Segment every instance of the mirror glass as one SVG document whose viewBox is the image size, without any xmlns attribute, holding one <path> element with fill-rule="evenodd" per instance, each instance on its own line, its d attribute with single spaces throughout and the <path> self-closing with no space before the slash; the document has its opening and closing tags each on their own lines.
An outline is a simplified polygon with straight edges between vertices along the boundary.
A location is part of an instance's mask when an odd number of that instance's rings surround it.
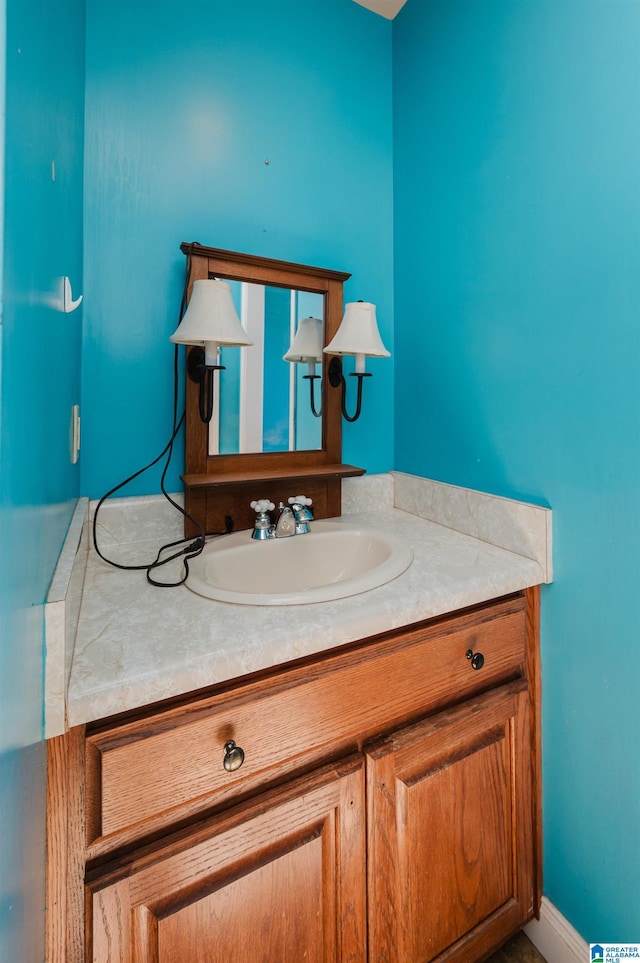
<svg viewBox="0 0 640 963">
<path fill-rule="evenodd" d="M 215 378 L 214 414 L 209 426 L 208 455 L 290 451 L 319 450 L 322 446 L 322 418 L 314 416 L 311 407 L 307 364 L 289 363 L 282 358 L 288 351 L 301 319 L 311 317 L 324 320 L 324 294 L 227 279 L 231 287 L 238 316 L 254 345 L 248 348 L 222 347 L 219 363 L 226 367 Z M 321 409 L 321 383 L 319 377 L 314 383 L 316 411 Z M 315 372 L 321 374 L 321 362 Z"/>
</svg>

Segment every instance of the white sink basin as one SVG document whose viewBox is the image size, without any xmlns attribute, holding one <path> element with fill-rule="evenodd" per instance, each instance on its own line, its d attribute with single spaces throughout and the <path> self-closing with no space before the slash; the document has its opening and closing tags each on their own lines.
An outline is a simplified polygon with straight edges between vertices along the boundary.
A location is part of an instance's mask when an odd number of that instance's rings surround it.
<svg viewBox="0 0 640 963">
<path fill-rule="evenodd" d="M 310 533 L 285 538 L 262 540 L 252 539 L 250 531 L 242 531 L 218 538 L 208 544 L 200 556 L 190 562 L 190 573 L 186 584 L 193 592 L 215 600 L 247 605 L 294 605 L 334 600 L 358 594 L 380 586 L 392 580 L 406 570 L 413 560 L 413 551 L 403 540 L 374 529 L 361 527 L 344 521 L 320 520 L 312 522 Z"/>
</svg>

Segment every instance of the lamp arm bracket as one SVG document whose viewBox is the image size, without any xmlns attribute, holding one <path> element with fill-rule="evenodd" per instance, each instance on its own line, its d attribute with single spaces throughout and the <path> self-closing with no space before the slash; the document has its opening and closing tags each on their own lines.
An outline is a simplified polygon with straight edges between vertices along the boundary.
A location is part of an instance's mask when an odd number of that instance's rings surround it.
<svg viewBox="0 0 640 963">
<path fill-rule="evenodd" d="M 213 375 L 215 370 L 224 370 L 225 365 L 205 365 L 205 352 L 203 347 L 196 345 L 189 352 L 187 360 L 187 372 L 190 379 L 199 386 L 199 392 L 198 405 L 201 421 L 206 424 L 210 422 L 213 412 Z"/>
<path fill-rule="evenodd" d="M 354 422 L 359 418 L 361 411 L 363 378 L 371 376 L 371 372 L 354 372 L 350 373 L 350 377 L 357 377 L 358 383 L 356 405 L 356 409 L 353 415 L 349 415 L 346 410 L 346 381 L 343 374 L 341 358 L 337 355 L 331 359 L 328 370 L 328 379 L 331 386 L 335 388 L 340 387 L 342 391 L 341 400 L 342 415 L 347 422 Z"/>
<path fill-rule="evenodd" d="M 205 365 L 205 354 L 204 350 L 201 346 L 197 345 L 192 347 L 188 354 L 187 363 L 187 370 L 189 378 L 196 384 L 201 384 L 204 380 L 206 370 L 225 370 L 225 365 Z"/>
<path fill-rule="evenodd" d="M 315 380 L 320 380 L 322 375 L 314 374 L 305 374 L 302 379 L 309 380 L 310 386 L 310 405 L 312 413 L 315 417 L 321 417 L 322 413 L 322 404 L 319 411 L 316 409 L 314 388 Z"/>
</svg>

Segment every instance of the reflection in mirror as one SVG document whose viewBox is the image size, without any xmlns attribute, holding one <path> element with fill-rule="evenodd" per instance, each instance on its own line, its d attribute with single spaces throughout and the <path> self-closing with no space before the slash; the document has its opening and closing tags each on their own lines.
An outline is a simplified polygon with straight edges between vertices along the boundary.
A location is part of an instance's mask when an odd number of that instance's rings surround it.
<svg viewBox="0 0 640 963">
<path fill-rule="evenodd" d="M 296 333 L 301 320 L 310 317 L 324 319 L 324 294 L 253 283 L 229 280 L 237 312 L 253 345 L 248 348 L 225 347 L 221 349 L 220 362 L 226 368 L 223 378 L 216 379 L 214 414 L 209 426 L 208 455 L 292 451 L 317 450 L 322 447 L 322 420 L 314 416 L 309 401 L 309 382 L 303 378 L 307 373 L 307 365 L 291 364 L 284 360 Z"/>
<path fill-rule="evenodd" d="M 291 344 L 283 360 L 297 364 L 305 364 L 308 372 L 302 376 L 304 380 L 308 380 L 310 388 L 309 400 L 312 413 L 316 418 L 321 417 L 322 411 L 316 406 L 315 387 L 315 382 L 321 380 L 321 375 L 317 374 L 317 365 L 323 361 L 323 323 L 321 319 L 310 316 L 300 320 Z"/>
</svg>

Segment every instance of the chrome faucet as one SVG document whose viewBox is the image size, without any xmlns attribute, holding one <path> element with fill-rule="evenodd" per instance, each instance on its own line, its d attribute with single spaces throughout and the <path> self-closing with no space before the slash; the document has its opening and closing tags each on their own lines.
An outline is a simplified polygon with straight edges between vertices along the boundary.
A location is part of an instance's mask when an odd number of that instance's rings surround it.
<svg viewBox="0 0 640 963">
<path fill-rule="evenodd" d="M 273 525 L 269 514 L 275 507 L 274 503 L 267 499 L 262 499 L 251 501 L 250 507 L 256 511 L 256 517 L 252 534 L 253 539 L 263 540 L 275 537 L 275 529 Z"/>
<path fill-rule="evenodd" d="M 288 498 L 288 507 L 281 501 L 278 506 L 280 513 L 277 523 L 273 524 L 269 513 L 274 510 L 275 504 L 268 499 L 263 499 L 252 501 L 251 506 L 256 512 L 256 517 L 252 534 L 252 538 L 259 540 L 288 537 L 309 532 L 309 521 L 313 520 L 313 515 L 309 507 L 312 503 L 311 499 L 303 495 Z"/>
<path fill-rule="evenodd" d="M 313 520 L 313 515 L 310 507 L 312 503 L 312 499 L 303 495 L 299 495 L 288 499 L 295 520 L 296 528 L 296 534 L 305 534 L 310 531 L 309 522 Z"/>
<path fill-rule="evenodd" d="M 280 502 L 278 506 L 280 511 L 280 515 L 276 524 L 274 533 L 276 538 L 290 537 L 297 534 L 296 523 L 292 509 Z"/>
</svg>

